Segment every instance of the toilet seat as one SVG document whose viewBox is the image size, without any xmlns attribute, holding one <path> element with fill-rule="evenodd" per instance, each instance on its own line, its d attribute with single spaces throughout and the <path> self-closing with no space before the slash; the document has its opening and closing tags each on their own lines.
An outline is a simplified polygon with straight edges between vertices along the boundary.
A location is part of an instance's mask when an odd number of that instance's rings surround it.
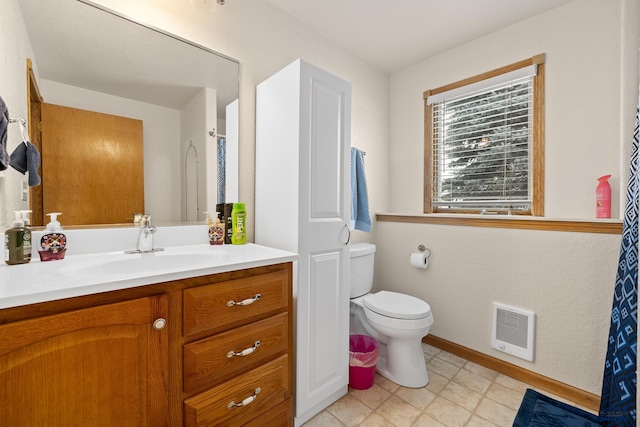
<svg viewBox="0 0 640 427">
<path fill-rule="evenodd" d="M 369 294 L 364 297 L 363 301 L 363 305 L 370 310 L 380 315 L 397 319 L 403 319 L 410 320 L 421 319 L 431 316 L 430 306 L 424 301 L 409 295 L 388 291 L 381 291 L 374 294 Z"/>
</svg>

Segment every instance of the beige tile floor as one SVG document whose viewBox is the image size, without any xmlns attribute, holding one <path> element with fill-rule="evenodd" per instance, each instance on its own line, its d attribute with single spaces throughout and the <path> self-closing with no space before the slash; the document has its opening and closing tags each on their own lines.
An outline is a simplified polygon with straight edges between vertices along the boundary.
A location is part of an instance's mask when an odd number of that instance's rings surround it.
<svg viewBox="0 0 640 427">
<path fill-rule="evenodd" d="M 369 390 L 357 390 L 349 388 L 349 393 L 304 424 L 304 427 L 334 427 L 357 426 L 380 427 L 457 427 L 510 427 L 517 412 L 526 389 L 531 386 L 431 346 L 423 344 L 430 382 L 426 387 L 419 389 L 401 387 L 376 373 L 374 385 Z M 571 403 L 545 392 L 542 392 L 556 399 Z"/>
</svg>

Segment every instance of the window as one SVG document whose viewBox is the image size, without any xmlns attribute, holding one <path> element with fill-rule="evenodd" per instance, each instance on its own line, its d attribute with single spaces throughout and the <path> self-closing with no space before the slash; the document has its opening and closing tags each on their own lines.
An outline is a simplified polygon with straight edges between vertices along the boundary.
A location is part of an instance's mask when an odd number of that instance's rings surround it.
<svg viewBox="0 0 640 427">
<path fill-rule="evenodd" d="M 544 112 L 544 54 L 455 83 L 424 92 L 425 108 L 425 212 L 482 213 L 520 214 L 542 216 L 544 212 L 543 194 L 544 186 L 543 116 Z"/>
</svg>

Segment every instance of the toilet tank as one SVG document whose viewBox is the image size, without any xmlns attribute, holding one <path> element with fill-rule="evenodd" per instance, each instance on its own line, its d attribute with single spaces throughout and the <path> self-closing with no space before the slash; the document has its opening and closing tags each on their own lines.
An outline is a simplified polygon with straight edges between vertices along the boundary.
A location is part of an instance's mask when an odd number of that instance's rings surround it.
<svg viewBox="0 0 640 427">
<path fill-rule="evenodd" d="M 367 243 L 359 243 L 350 245 L 350 298 L 358 297 L 368 293 L 372 290 L 374 267 L 375 245 Z"/>
</svg>

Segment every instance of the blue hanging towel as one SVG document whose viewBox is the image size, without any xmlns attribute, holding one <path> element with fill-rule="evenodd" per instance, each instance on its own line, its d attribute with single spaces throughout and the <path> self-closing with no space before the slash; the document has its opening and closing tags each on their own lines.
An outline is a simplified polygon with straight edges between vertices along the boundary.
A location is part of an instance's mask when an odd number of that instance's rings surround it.
<svg viewBox="0 0 640 427">
<path fill-rule="evenodd" d="M 353 230 L 358 230 L 370 232 L 371 226 L 371 221 L 369 213 L 368 193 L 367 188 L 364 165 L 364 152 L 352 146 L 351 151 L 351 197 L 352 201 L 351 206 L 351 215 L 350 228 Z"/>
<path fill-rule="evenodd" d="M 635 128 L 628 185 L 620 255 L 614 293 L 610 330 L 605 365 L 600 407 L 599 411 L 602 424 L 611 427 L 629 427 L 636 426 L 637 411 L 636 406 L 637 317 L 638 301 L 638 211 L 639 189 L 638 181 L 640 108 L 640 99 L 635 124 Z"/>
</svg>

